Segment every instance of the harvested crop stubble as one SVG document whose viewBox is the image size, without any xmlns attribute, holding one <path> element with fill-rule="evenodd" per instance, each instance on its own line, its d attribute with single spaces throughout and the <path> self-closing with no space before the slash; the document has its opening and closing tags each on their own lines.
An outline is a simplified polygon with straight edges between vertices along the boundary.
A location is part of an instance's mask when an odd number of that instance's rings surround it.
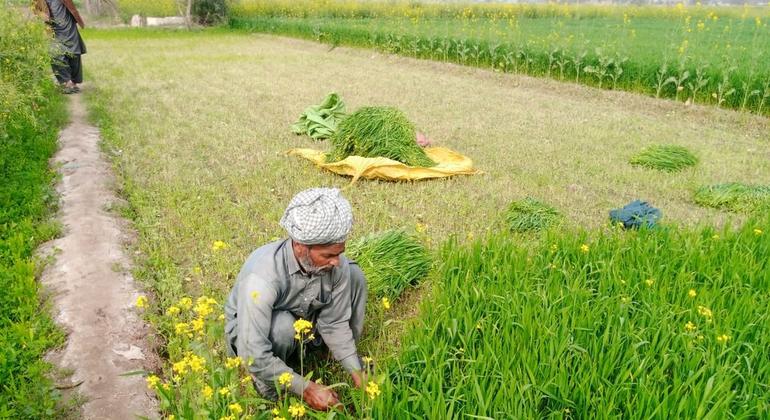
<svg viewBox="0 0 770 420">
<path fill-rule="evenodd" d="M 342 160 L 349 156 L 376 157 L 386 157 L 403 163 L 410 166 L 428 167 L 436 165 L 416 142 L 416 134 L 414 125 L 408 120 L 404 113 L 393 107 L 372 106 L 361 108 L 340 122 L 337 130 L 331 138 L 333 148 L 327 156 L 327 162 L 334 162 Z"/>
<path fill-rule="evenodd" d="M 655 145 L 645 149 L 635 156 L 631 158 L 629 162 L 633 165 L 643 166 L 647 168 L 671 172 L 677 172 L 687 167 L 697 165 L 698 159 L 694 154 L 684 147 L 675 145 Z"/>
<path fill-rule="evenodd" d="M 521 232 L 538 231 L 544 229 L 557 223 L 561 220 L 562 216 L 555 208 L 549 205 L 529 197 L 519 201 L 513 201 L 510 205 L 507 211 L 506 218 L 507 224 L 511 231 L 516 232 Z"/>
<path fill-rule="evenodd" d="M 702 206 L 725 209 L 736 212 L 750 212 L 762 209 L 770 209 L 770 186 L 750 185 L 739 183 L 726 183 L 713 185 L 704 186 L 695 191 L 694 198 L 694 202 Z"/>
<path fill-rule="evenodd" d="M 405 288 L 426 277 L 432 265 L 432 261 L 430 253 L 422 244 L 419 239 L 400 230 L 389 230 L 362 237 L 348 245 L 346 253 L 357 262 L 366 276 L 370 295 L 377 298 L 386 297 L 393 299 L 397 298 Z"/>
<path fill-rule="evenodd" d="M 292 132 L 299 135 L 306 134 L 315 140 L 324 140 L 332 136 L 336 130 L 338 124 L 345 116 L 345 105 L 337 93 L 329 93 L 320 104 L 311 106 L 305 109 L 298 120 L 291 128 Z"/>
</svg>

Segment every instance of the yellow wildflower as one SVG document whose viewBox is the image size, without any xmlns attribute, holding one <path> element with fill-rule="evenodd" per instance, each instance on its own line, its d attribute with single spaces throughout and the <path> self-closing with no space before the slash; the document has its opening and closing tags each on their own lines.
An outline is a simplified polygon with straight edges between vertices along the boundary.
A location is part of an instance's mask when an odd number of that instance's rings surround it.
<svg viewBox="0 0 770 420">
<path fill-rule="evenodd" d="M 273 420 L 287 420 L 284 417 L 280 416 L 275 416 Z"/>
<path fill-rule="evenodd" d="M 371 357 L 367 356 L 363 356 L 361 359 L 363 363 L 365 363 L 367 365 L 371 364 L 373 360 Z"/>
<path fill-rule="evenodd" d="M 423 233 L 425 232 L 427 228 L 424 224 L 418 223 L 415 226 L 415 230 L 419 233 Z"/>
<path fill-rule="evenodd" d="M 179 315 L 180 311 L 179 307 L 175 306 L 170 306 L 166 311 L 166 315 L 174 317 L 173 316 Z"/>
<path fill-rule="evenodd" d="M 239 367 L 241 364 L 241 358 L 236 356 L 237 357 L 227 358 L 225 364 L 226 368 L 230 369 Z"/>
<path fill-rule="evenodd" d="M 720 236 L 717 234 L 713 235 L 712 238 L 713 240 L 717 240 L 720 239 Z"/>
<path fill-rule="evenodd" d="M 243 410 L 240 404 L 236 402 L 237 403 L 235 403 L 228 405 L 229 410 L 235 415 L 240 415 L 243 411 Z"/>
<path fill-rule="evenodd" d="M 203 371 L 206 363 L 206 360 L 202 357 L 198 356 L 194 354 L 189 354 L 186 358 L 187 364 L 193 372 L 199 372 Z"/>
<path fill-rule="evenodd" d="M 185 310 L 188 310 L 192 308 L 192 299 L 188 297 L 182 297 L 178 303 L 179 307 Z"/>
<path fill-rule="evenodd" d="M 175 326 L 175 331 L 177 335 L 181 335 L 188 334 L 189 332 L 189 325 L 186 323 L 177 323 Z"/>
<path fill-rule="evenodd" d="M 378 384 L 373 381 L 370 381 L 366 386 L 365 390 L 369 397 L 369 398 L 373 399 L 377 397 L 381 392 L 379 388 Z"/>
<path fill-rule="evenodd" d="M 212 397 L 213 393 L 213 389 L 208 385 L 207 385 L 203 388 L 202 393 L 202 394 L 206 400 L 210 399 Z"/>
<path fill-rule="evenodd" d="M 306 411 L 305 406 L 300 403 L 295 403 L 290 406 L 288 410 L 290 415 L 293 417 L 301 417 L 305 415 Z"/>
<path fill-rule="evenodd" d="M 383 297 L 382 300 L 382 305 L 385 310 L 386 310 L 390 309 L 390 302 L 388 298 L 387 297 Z"/>
<path fill-rule="evenodd" d="M 763 231 L 760 229 L 755 228 L 754 231 L 753 231 L 756 236 L 758 236 L 762 235 Z"/>
<path fill-rule="evenodd" d="M 149 389 L 157 389 L 158 385 L 160 381 L 160 378 L 155 375 L 149 375 L 146 379 L 147 385 Z"/>
<path fill-rule="evenodd" d="M 699 314 L 705 317 L 709 322 L 713 316 L 713 315 L 712 311 L 708 308 L 704 306 L 699 305 L 697 309 Z"/>
<path fill-rule="evenodd" d="M 295 338 L 299 340 L 302 338 L 302 335 L 309 334 L 312 329 L 312 323 L 309 321 L 299 318 L 301 319 L 296 320 L 293 325 L 296 333 Z"/>
<path fill-rule="evenodd" d="M 226 416 L 220 417 L 220 420 L 235 420 L 235 417 L 233 415 L 230 415 Z"/>
<path fill-rule="evenodd" d="M 242 384 L 247 384 L 252 382 L 253 380 L 254 379 L 250 376 L 246 376 L 242 378 L 241 381 Z"/>
<path fill-rule="evenodd" d="M 552 252 L 556 252 L 558 250 L 558 246 L 556 244 L 552 244 L 550 248 Z"/>
<path fill-rule="evenodd" d="M 688 296 L 691 298 L 693 298 L 697 296 L 697 293 L 695 289 L 690 289 L 688 292 Z"/>
<path fill-rule="evenodd" d="M 222 321 L 223 320 L 225 319 L 225 315 L 224 314 L 220 314 L 218 318 L 218 320 Z"/>
<path fill-rule="evenodd" d="M 272 414 L 276 416 L 280 414 L 280 410 L 276 407 L 271 411 Z"/>
<path fill-rule="evenodd" d="M 629 297 L 625 296 L 621 297 L 621 302 L 625 304 L 631 303 L 629 302 L 631 301 Z"/>
<path fill-rule="evenodd" d="M 148 304 L 148 300 L 147 297 L 142 295 L 137 298 L 136 303 L 135 302 L 136 307 L 141 309 L 146 308 Z"/>
<path fill-rule="evenodd" d="M 168 416 L 167 419 L 168 420 L 174 420 L 176 419 L 175 415 L 172 414 Z"/>
<path fill-rule="evenodd" d="M 688 321 L 685 325 L 685 330 L 689 332 L 691 332 L 697 329 L 696 325 L 690 321 Z"/>
<path fill-rule="evenodd" d="M 645 279 L 645 284 L 649 287 L 651 287 L 654 283 L 654 279 L 650 278 L 646 280 Z"/>
<path fill-rule="evenodd" d="M 193 331 L 197 333 L 199 333 L 203 330 L 205 323 L 204 319 L 200 318 L 196 318 L 191 322 L 192 330 Z"/>
<path fill-rule="evenodd" d="M 195 308 L 193 310 L 202 318 L 207 316 L 213 312 L 212 305 L 216 304 L 215 300 L 203 296 L 197 299 Z"/>
<path fill-rule="evenodd" d="M 223 241 L 219 240 L 217 240 L 212 243 L 212 248 L 211 246 L 212 251 L 218 251 L 229 248 L 229 245 Z"/>
<path fill-rule="evenodd" d="M 726 344 L 731 338 L 731 336 L 724 334 L 717 336 L 717 341 L 722 344 Z"/>
<path fill-rule="evenodd" d="M 585 244 L 583 244 L 582 246 L 581 244 L 580 250 L 584 253 L 588 253 L 590 249 L 589 245 Z"/>
<path fill-rule="evenodd" d="M 179 361 L 172 364 L 172 370 L 180 375 L 184 375 L 187 371 L 187 367 L 188 367 L 186 358 L 184 359 Z"/>
<path fill-rule="evenodd" d="M 218 393 L 222 396 L 226 396 L 230 394 L 230 392 L 229 388 L 223 388 L 218 391 Z"/>
<path fill-rule="evenodd" d="M 293 375 L 289 372 L 285 372 L 279 376 L 278 383 L 282 386 L 287 386 L 292 383 Z"/>
</svg>

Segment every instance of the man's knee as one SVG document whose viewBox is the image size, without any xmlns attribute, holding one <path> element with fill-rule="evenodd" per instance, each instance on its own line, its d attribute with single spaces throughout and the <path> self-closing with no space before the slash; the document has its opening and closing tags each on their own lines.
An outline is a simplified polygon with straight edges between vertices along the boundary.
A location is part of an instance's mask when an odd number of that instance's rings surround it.
<svg viewBox="0 0 770 420">
<path fill-rule="evenodd" d="M 269 338 L 272 345 L 272 350 L 274 354 L 285 362 L 293 352 L 296 345 L 294 337 L 295 334 L 293 324 L 296 319 L 289 311 L 273 311 Z"/>
</svg>

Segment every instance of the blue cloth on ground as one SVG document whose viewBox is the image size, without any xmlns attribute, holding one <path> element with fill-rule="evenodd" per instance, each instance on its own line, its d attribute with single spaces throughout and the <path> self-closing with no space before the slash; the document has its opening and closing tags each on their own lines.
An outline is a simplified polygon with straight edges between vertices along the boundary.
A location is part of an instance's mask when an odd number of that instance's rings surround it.
<svg viewBox="0 0 770 420">
<path fill-rule="evenodd" d="M 639 200 L 634 200 L 621 209 L 614 209 L 609 212 L 610 220 L 614 223 L 622 223 L 624 228 L 639 228 L 643 226 L 650 228 L 655 227 L 656 223 L 662 216 L 661 210 L 651 206 L 647 202 Z"/>
</svg>

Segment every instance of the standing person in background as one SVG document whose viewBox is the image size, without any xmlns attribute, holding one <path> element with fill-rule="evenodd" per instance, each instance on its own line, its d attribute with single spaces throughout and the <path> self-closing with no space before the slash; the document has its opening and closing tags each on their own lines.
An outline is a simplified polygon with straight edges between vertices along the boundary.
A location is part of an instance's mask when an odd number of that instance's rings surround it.
<svg viewBox="0 0 770 420">
<path fill-rule="evenodd" d="M 56 49 L 56 55 L 53 59 L 52 67 L 57 80 L 65 94 L 80 92 L 78 85 L 83 82 L 81 56 L 86 53 L 86 47 L 77 27 L 84 28 L 84 22 L 72 0 L 35 0 L 34 7 L 36 14 L 46 19 L 46 23 L 50 25 L 54 33 L 57 42 Z"/>
</svg>

